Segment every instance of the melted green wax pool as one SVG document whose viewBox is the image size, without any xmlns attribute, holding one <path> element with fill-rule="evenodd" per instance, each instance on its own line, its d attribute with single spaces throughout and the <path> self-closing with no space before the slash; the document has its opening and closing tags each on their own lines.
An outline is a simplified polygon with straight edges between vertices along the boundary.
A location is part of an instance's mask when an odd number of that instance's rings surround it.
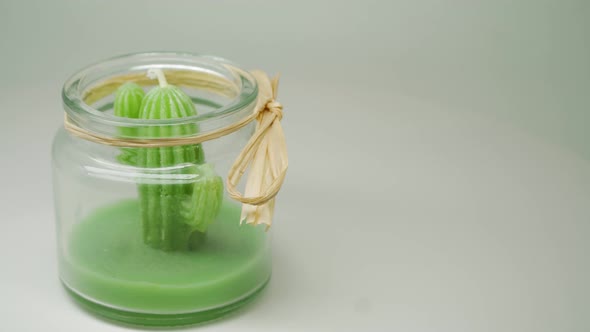
<svg viewBox="0 0 590 332">
<path fill-rule="evenodd" d="M 76 293 L 89 300 L 115 309 L 158 314 L 184 313 L 210 309 L 235 302 L 257 290 L 267 281 L 270 275 L 270 257 L 263 228 L 239 225 L 240 207 L 230 202 L 224 201 L 217 219 L 209 228 L 205 240 L 196 250 L 168 252 L 152 248 L 143 243 L 139 204 L 135 199 L 100 208 L 73 228 L 66 254 L 61 263 L 61 272 L 64 283 Z"/>
</svg>

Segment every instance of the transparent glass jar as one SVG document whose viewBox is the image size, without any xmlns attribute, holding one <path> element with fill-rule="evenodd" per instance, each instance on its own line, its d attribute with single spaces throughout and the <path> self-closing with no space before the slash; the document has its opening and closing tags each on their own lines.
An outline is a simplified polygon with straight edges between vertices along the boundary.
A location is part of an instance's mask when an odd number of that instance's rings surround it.
<svg viewBox="0 0 590 332">
<path fill-rule="evenodd" d="M 269 236 L 263 227 L 240 226 L 240 205 L 224 195 L 215 217 L 206 230 L 191 227 L 191 213 L 207 208 L 210 201 L 194 202 L 195 194 L 207 178 L 196 162 L 186 161 L 146 166 L 123 162 L 121 156 L 134 149 L 155 149 L 155 155 L 165 154 L 168 148 L 121 148 L 82 139 L 61 128 L 56 134 L 53 146 L 53 175 L 60 277 L 68 292 L 82 305 L 93 312 L 111 319 L 133 324 L 163 326 L 191 324 L 216 318 L 244 304 L 268 283 L 271 270 Z M 62 96 L 65 110 L 71 123 L 89 132 L 106 137 L 148 138 L 141 129 L 157 128 L 160 133 L 170 133 L 168 137 L 188 136 L 195 133 L 175 129 L 191 126 L 205 133 L 242 120 L 252 113 L 256 103 L 258 91 L 255 79 L 246 71 L 228 61 L 214 57 L 174 53 L 144 53 L 123 56 L 97 63 L 78 72 L 65 83 Z M 170 75 L 183 77 L 178 85 L 192 100 L 199 114 L 175 119 L 134 119 L 115 116 L 113 110 L 114 92 L 123 82 L 136 81 L 146 92 L 159 83 L 144 76 L 149 68 L 157 68 Z M 232 133 L 200 144 L 208 171 L 225 178 L 232 163 L 255 130 L 253 122 Z M 155 245 L 148 241 L 150 234 L 160 242 L 168 245 Z"/>
</svg>

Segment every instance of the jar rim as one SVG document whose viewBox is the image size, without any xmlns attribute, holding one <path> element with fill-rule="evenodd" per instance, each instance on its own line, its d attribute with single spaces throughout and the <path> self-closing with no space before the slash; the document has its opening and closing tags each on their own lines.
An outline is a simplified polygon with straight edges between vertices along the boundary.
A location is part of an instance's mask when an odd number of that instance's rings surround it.
<svg viewBox="0 0 590 332">
<path fill-rule="evenodd" d="M 159 52 L 143 52 L 120 55 L 102 60 L 81 69 L 67 79 L 62 89 L 62 99 L 65 111 L 72 121 L 80 123 L 100 123 L 104 125 L 123 127 L 174 125 L 189 123 L 202 123 L 211 120 L 217 120 L 234 114 L 255 103 L 258 95 L 258 87 L 255 79 L 249 72 L 231 61 L 215 56 L 183 52 Z M 182 70 L 200 70 L 227 80 L 234 85 L 237 95 L 228 103 L 217 108 L 211 112 L 186 117 L 169 119 L 138 119 L 122 117 L 104 112 L 86 103 L 84 96 L 90 87 L 109 78 L 123 75 L 133 71 L 146 71 L 151 68 Z"/>
</svg>

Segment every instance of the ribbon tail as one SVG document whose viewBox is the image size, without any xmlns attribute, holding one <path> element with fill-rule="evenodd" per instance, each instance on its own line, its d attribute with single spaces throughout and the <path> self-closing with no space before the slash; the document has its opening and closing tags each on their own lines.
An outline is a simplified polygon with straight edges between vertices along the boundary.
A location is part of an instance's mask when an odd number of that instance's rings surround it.
<svg viewBox="0 0 590 332">
<path fill-rule="evenodd" d="M 272 218 L 274 213 L 275 199 L 276 198 L 272 198 L 272 199 L 265 203 L 261 205 L 255 207 L 254 217 L 255 217 L 252 223 L 255 225 L 263 224 L 267 226 L 264 229 L 269 230 L 272 223 Z M 266 187 L 273 181 L 274 177 L 272 176 L 270 168 L 268 168 L 265 173 L 263 184 Z"/>
<path fill-rule="evenodd" d="M 269 129 L 268 133 L 266 138 L 269 143 L 268 146 L 268 151 L 269 161 L 268 165 L 272 173 L 273 179 L 278 178 L 282 173 L 286 172 L 288 165 L 288 160 L 286 143 L 283 130 L 280 121 L 275 121 Z"/>
<path fill-rule="evenodd" d="M 259 195 L 266 184 L 267 154 L 267 150 L 268 144 L 266 140 L 263 140 L 255 153 L 248 174 L 245 191 L 244 193 L 247 197 Z M 263 205 L 256 206 L 248 204 L 243 204 L 242 208 L 241 223 L 244 223 L 256 225 L 260 223 L 266 223 L 260 219 L 260 213 L 259 208 Z"/>
<path fill-rule="evenodd" d="M 244 223 L 256 226 L 262 224 L 266 225 L 266 230 L 270 229 L 275 206 L 275 197 L 284 181 L 288 165 L 285 138 L 280 121 L 282 117 L 282 106 L 275 100 L 278 87 L 278 77 L 271 81 L 266 74 L 260 71 L 252 71 L 253 76 L 257 79 L 259 90 L 259 98 L 257 102 L 258 122 L 255 133 L 230 169 L 227 182 L 227 189 L 230 196 L 236 200 L 242 202 L 242 211 L 240 219 L 240 224 Z M 243 195 L 235 188 L 244 174 L 249 170 Z"/>
</svg>

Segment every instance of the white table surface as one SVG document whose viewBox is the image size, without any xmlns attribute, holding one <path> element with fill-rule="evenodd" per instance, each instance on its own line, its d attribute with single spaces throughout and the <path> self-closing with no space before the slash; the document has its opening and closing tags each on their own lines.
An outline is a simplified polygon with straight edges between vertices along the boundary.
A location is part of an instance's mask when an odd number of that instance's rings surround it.
<svg viewBox="0 0 590 332">
<path fill-rule="evenodd" d="M 82 66 L 116 54 L 149 50 L 183 50 L 221 55 L 248 66 L 283 72 L 280 97 L 285 106 L 285 120 L 291 162 L 288 178 L 278 199 L 273 236 L 273 277 L 265 292 L 250 306 L 227 319 L 187 330 L 214 331 L 355 331 L 453 332 L 460 331 L 575 332 L 590 331 L 590 123 L 590 88 L 589 7 L 585 1 L 482 1 L 411 1 L 342 3 L 301 1 L 289 3 L 228 1 L 200 3 L 185 1 L 20 2 L 8 0 L 0 4 L 0 128 L 2 239 L 0 243 L 0 331 L 130 331 L 86 314 L 69 299 L 58 283 L 49 160 L 51 136 L 62 120 L 59 89 L 67 76 Z"/>
</svg>

